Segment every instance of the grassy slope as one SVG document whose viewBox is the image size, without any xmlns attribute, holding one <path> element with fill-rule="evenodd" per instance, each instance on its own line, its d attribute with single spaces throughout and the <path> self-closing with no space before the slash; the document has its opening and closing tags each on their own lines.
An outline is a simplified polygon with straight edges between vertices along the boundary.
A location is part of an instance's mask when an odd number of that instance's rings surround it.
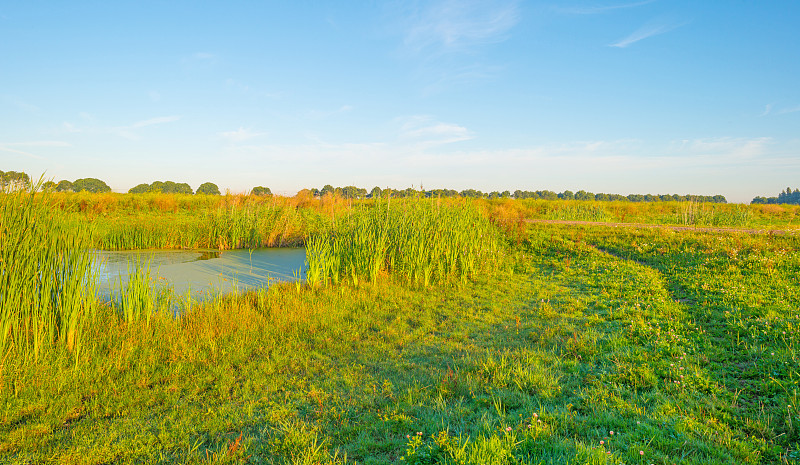
<svg viewBox="0 0 800 465">
<path fill-rule="evenodd" d="M 296 291 L 289 286 L 220 301 L 190 313 L 182 320 L 156 319 L 150 327 L 121 325 L 112 315 L 99 322 L 90 361 L 54 360 L 22 368 L 9 361 L 4 364 L 0 419 L 0 457 L 9 462 L 116 463 L 136 462 L 325 463 L 391 463 L 404 456 L 408 463 L 774 463 L 799 461 L 797 335 L 800 289 L 793 278 L 800 270 L 796 238 L 726 236 L 648 231 L 605 233 L 605 228 L 572 228 L 536 225 L 529 240 L 518 249 L 514 274 L 487 277 L 479 282 L 414 290 L 384 278 L 375 286 Z"/>
</svg>

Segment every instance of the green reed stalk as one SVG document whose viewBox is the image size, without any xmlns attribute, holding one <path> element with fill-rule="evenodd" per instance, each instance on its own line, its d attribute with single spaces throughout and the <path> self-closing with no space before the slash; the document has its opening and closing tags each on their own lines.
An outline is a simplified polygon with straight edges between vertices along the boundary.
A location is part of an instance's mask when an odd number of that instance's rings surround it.
<svg viewBox="0 0 800 465">
<path fill-rule="evenodd" d="M 379 204 L 354 211 L 349 217 L 340 219 L 330 234 L 311 237 L 307 244 L 308 272 L 315 283 L 328 277 L 335 283 L 340 279 L 345 278 L 356 284 L 362 281 L 374 282 L 381 271 L 392 272 L 414 285 L 426 286 L 452 276 L 467 280 L 479 272 L 490 272 L 496 265 L 500 250 L 498 232 L 488 221 L 468 204 L 443 207 L 424 200 L 408 200 L 390 210 Z M 329 270 L 322 279 L 322 270 Z"/>
<path fill-rule="evenodd" d="M 64 215 L 52 205 L 48 193 L 37 193 L 38 185 L 26 189 L 9 192 L 0 192 L 0 356 L 4 357 L 10 353 L 28 359 L 37 360 L 45 351 L 61 346 L 77 356 L 81 350 L 82 334 L 87 324 L 94 319 L 97 306 L 94 294 L 95 281 L 92 273 L 89 246 L 92 231 L 84 224 L 70 223 Z"/>
</svg>

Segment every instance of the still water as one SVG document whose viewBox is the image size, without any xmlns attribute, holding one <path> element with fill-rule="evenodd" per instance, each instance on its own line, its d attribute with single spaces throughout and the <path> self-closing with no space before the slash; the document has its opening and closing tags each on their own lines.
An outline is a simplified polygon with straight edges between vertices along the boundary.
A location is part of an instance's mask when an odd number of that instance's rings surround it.
<svg viewBox="0 0 800 465">
<path fill-rule="evenodd" d="M 148 250 L 115 252 L 99 251 L 94 252 L 94 265 L 98 273 L 98 291 L 101 297 L 109 298 L 112 294 L 119 294 L 120 283 L 126 283 L 130 274 L 134 272 L 138 263 L 141 268 L 149 266 L 151 279 L 160 284 L 172 287 L 175 295 L 186 295 L 190 292 L 193 298 L 200 299 L 218 294 L 264 287 L 275 281 L 292 281 L 303 278 L 305 271 L 305 248 L 265 248 L 264 249 L 219 251 L 213 250 Z"/>
</svg>

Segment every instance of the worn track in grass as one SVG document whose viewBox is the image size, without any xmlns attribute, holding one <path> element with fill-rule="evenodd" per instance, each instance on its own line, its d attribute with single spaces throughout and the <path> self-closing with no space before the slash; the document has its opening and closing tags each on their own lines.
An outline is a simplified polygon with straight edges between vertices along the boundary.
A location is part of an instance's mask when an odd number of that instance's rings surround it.
<svg viewBox="0 0 800 465">
<path fill-rule="evenodd" d="M 733 232 L 751 234 L 770 234 L 774 235 L 795 234 L 800 233 L 800 229 L 762 229 L 740 228 L 716 227 L 704 227 L 639 223 L 601 222 L 569 220 L 526 219 L 525 222 L 530 223 L 560 224 L 571 225 L 603 226 L 610 227 L 647 228 L 663 228 L 678 231 L 712 232 L 717 233 L 729 233 Z"/>
</svg>

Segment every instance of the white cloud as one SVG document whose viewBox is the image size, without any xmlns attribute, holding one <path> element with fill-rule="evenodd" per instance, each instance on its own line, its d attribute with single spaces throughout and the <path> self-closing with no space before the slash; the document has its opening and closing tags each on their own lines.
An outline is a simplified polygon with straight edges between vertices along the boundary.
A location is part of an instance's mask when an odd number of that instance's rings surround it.
<svg viewBox="0 0 800 465">
<path fill-rule="evenodd" d="M 4 151 L 17 154 L 24 155 L 24 156 L 36 159 L 43 159 L 43 157 L 27 152 L 15 149 L 13 149 L 0 145 L 0 151 Z"/>
<path fill-rule="evenodd" d="M 230 142 L 235 143 L 241 142 L 265 135 L 267 134 L 263 132 L 255 132 L 248 128 L 247 129 L 240 127 L 238 130 L 222 132 L 218 135 L 224 139 Z"/>
<path fill-rule="evenodd" d="M 472 139 L 474 137 L 468 129 L 457 124 L 435 121 L 432 117 L 423 115 L 418 115 L 399 119 L 398 120 L 401 124 L 399 135 L 400 140 L 410 142 L 424 148 Z"/>
<path fill-rule="evenodd" d="M 612 47 L 625 48 L 647 38 L 667 33 L 688 23 L 651 23 L 641 27 L 628 36 L 610 45 Z"/>
<path fill-rule="evenodd" d="M 320 110 L 312 110 L 308 112 L 308 117 L 312 119 L 322 119 L 330 117 L 339 114 L 347 113 L 353 110 L 354 108 L 353 106 L 345 104 L 335 110 L 324 111 Z"/>
<path fill-rule="evenodd" d="M 475 1 L 442 0 L 428 3 L 410 14 L 404 38 L 405 47 L 414 52 L 428 51 L 436 54 L 445 52 L 464 52 L 476 47 L 506 40 L 510 30 L 519 20 L 519 14 L 516 2 L 500 1 L 479 2 Z"/>
<path fill-rule="evenodd" d="M 0 99 L 7 102 L 21 110 L 25 111 L 25 112 L 34 114 L 39 112 L 39 107 L 35 105 L 26 102 L 12 95 L 0 95 Z"/>
<path fill-rule="evenodd" d="M 42 140 L 44 141 L 34 141 L 22 142 L 6 143 L 1 145 L 8 146 L 17 146 L 40 147 L 69 147 L 72 145 L 67 142 L 62 141 Z"/>
<path fill-rule="evenodd" d="M 656 0 L 646 0 L 640 2 L 620 4 L 601 6 L 565 7 L 557 6 L 553 8 L 556 12 L 568 14 L 577 14 L 584 15 L 604 13 L 610 11 L 622 9 L 633 8 L 653 3 Z"/>
<path fill-rule="evenodd" d="M 517 0 L 437 0 L 428 2 L 396 2 L 397 7 L 387 14 L 391 19 L 387 28 L 400 36 L 399 56 L 416 62 L 416 67 L 412 68 L 416 78 L 426 81 L 421 88 L 427 94 L 449 90 L 456 86 L 470 85 L 495 78 L 504 67 L 490 52 L 499 44 L 509 39 L 513 29 L 520 21 L 521 15 Z"/>
<path fill-rule="evenodd" d="M 167 116 L 151 118 L 146 120 L 139 121 L 123 128 L 128 128 L 132 129 L 161 124 L 173 122 L 180 120 L 181 117 L 176 115 Z"/>
<path fill-rule="evenodd" d="M 225 81 L 226 88 L 236 90 L 244 94 L 273 99 L 278 99 L 282 97 L 281 92 L 269 92 L 257 89 L 249 85 L 228 77 Z"/>
<path fill-rule="evenodd" d="M 174 115 L 169 116 L 161 116 L 135 122 L 124 126 L 108 127 L 88 126 L 84 127 L 78 126 L 70 122 L 61 123 L 63 128 L 67 133 L 107 134 L 113 134 L 131 140 L 138 140 L 139 136 L 135 130 L 151 126 L 164 124 L 174 122 L 180 120 L 182 116 Z M 89 116 L 82 113 L 81 116 L 84 119 L 91 119 Z"/>
<path fill-rule="evenodd" d="M 800 106 L 796 106 L 794 107 L 793 107 L 785 109 L 779 111 L 778 114 L 782 114 L 793 113 L 800 111 Z"/>
</svg>

